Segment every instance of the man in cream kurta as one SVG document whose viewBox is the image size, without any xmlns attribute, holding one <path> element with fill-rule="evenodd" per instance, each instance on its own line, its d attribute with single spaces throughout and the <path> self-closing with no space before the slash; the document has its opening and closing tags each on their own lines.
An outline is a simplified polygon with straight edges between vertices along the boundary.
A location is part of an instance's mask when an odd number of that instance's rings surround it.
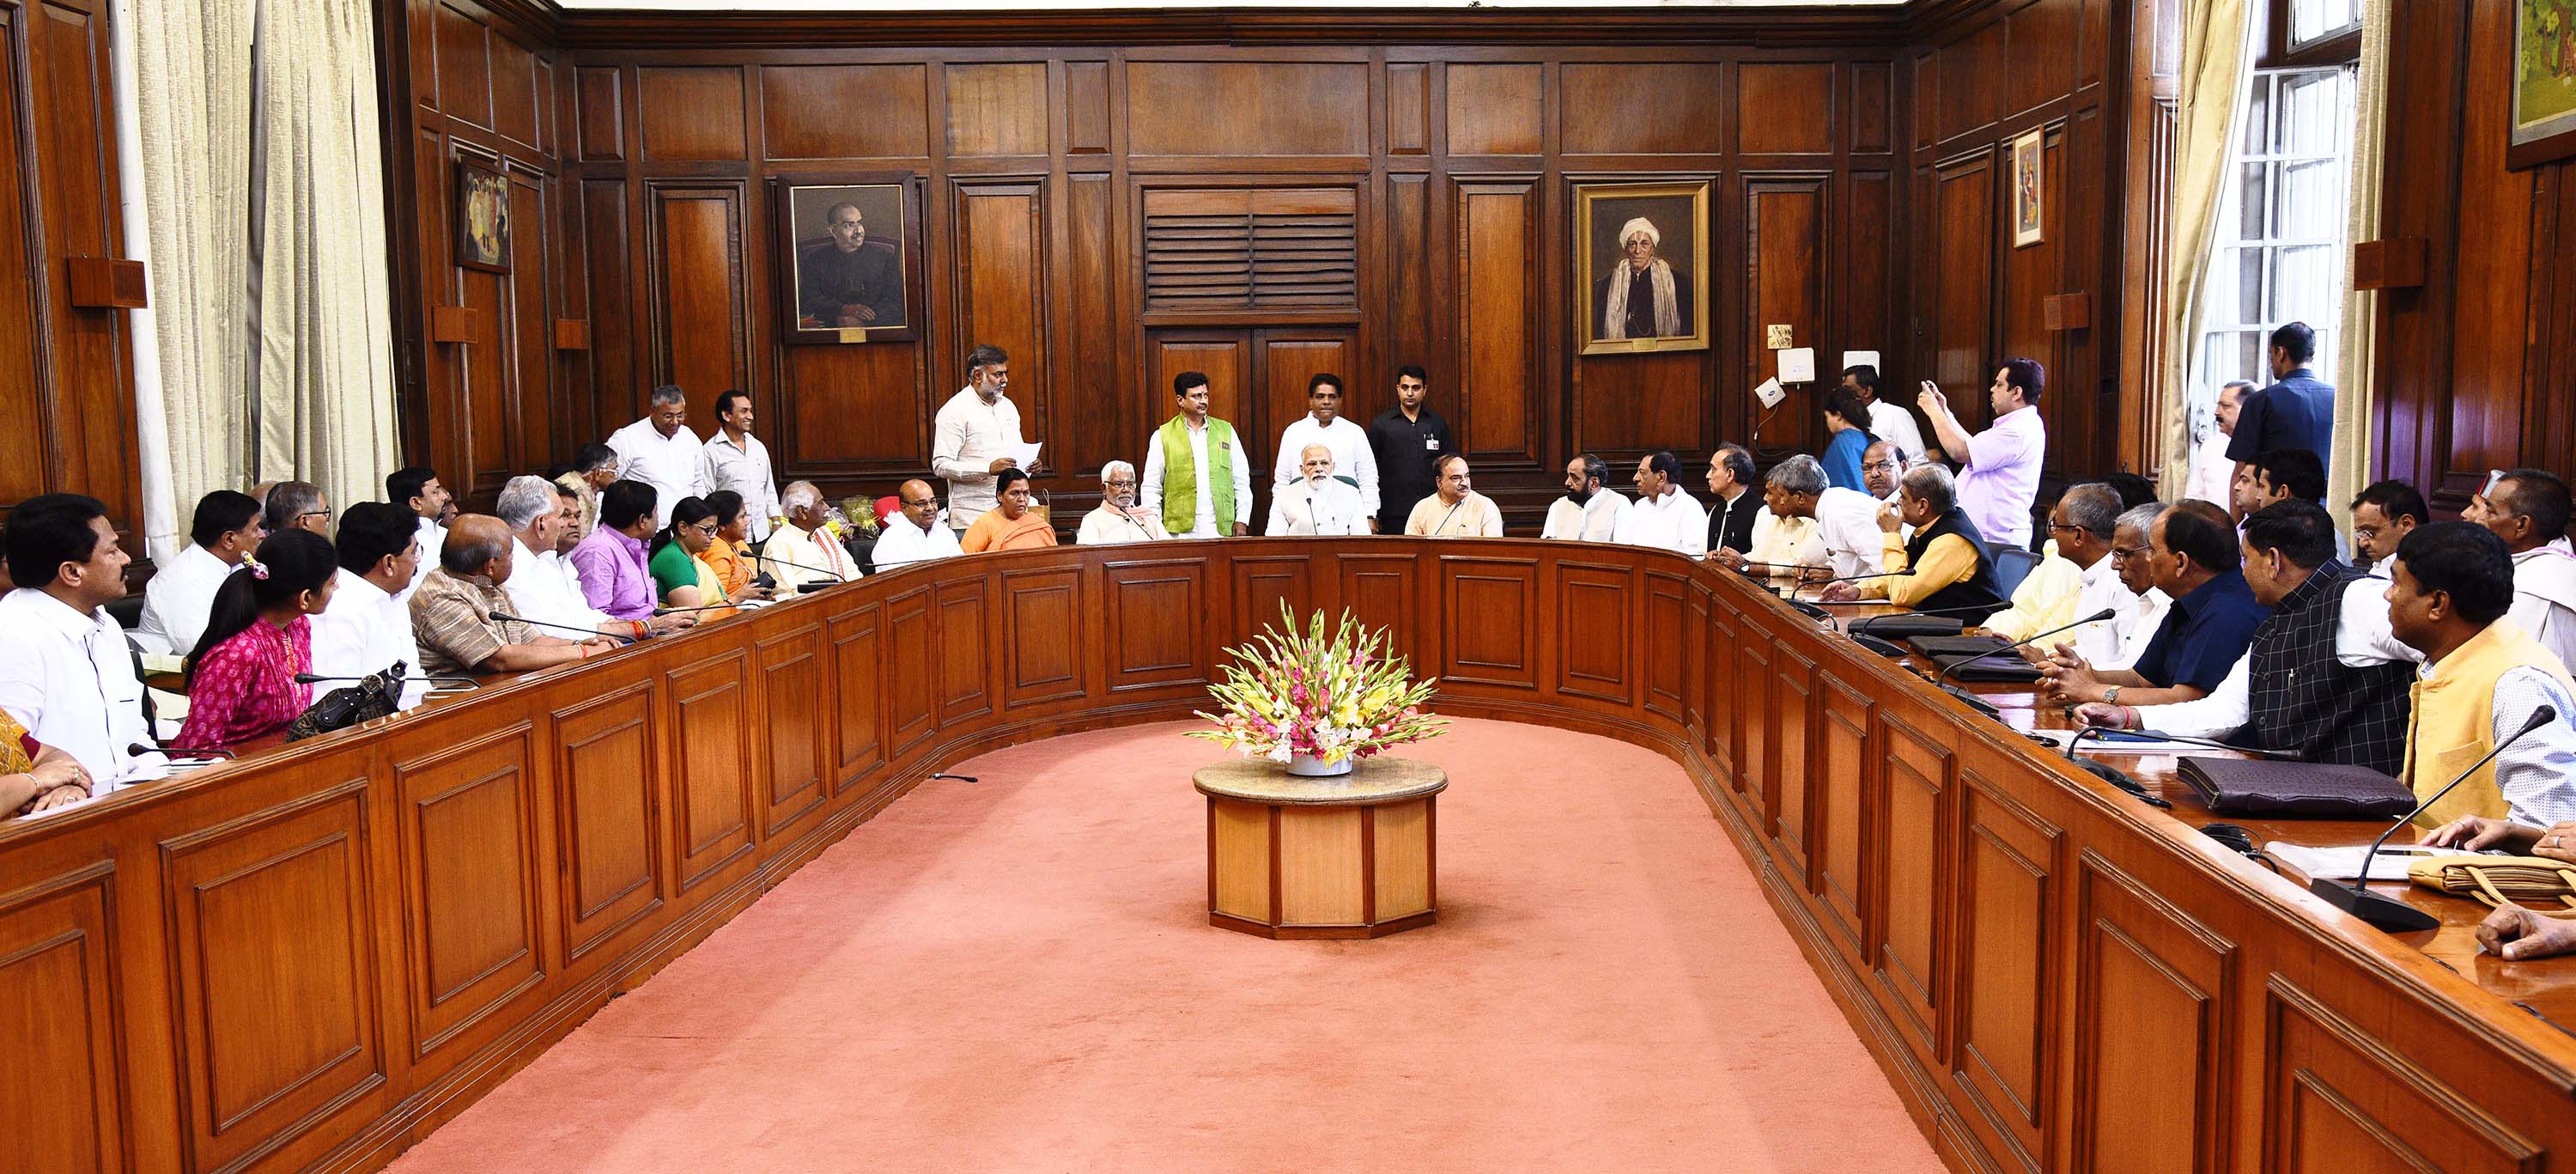
<svg viewBox="0 0 2576 1174">
<path fill-rule="evenodd" d="M 1110 545 L 1164 540 L 1170 537 L 1158 512 L 1139 503 L 1137 494 L 1139 482 L 1137 471 L 1129 461 L 1112 461 L 1102 468 L 1103 502 L 1085 516 L 1076 534 L 1076 545 Z"/>
<path fill-rule="evenodd" d="M 1334 475 L 1335 463 L 1333 451 L 1320 442 L 1307 445 L 1301 457 L 1301 477 L 1275 489 L 1266 534 L 1272 536 L 1345 536 L 1367 533 L 1372 512 L 1351 486 Z"/>
<path fill-rule="evenodd" d="M 1018 466 L 1012 448 L 1023 443 L 1019 411 L 1006 394 L 1008 383 L 1007 355 L 999 348 L 988 344 L 975 347 L 968 355 L 968 383 L 937 411 L 934 433 L 932 471 L 949 485 L 948 525 L 961 532 L 997 504 L 994 481 L 1002 469 Z"/>
<path fill-rule="evenodd" d="M 1476 536 L 1501 537 L 1503 532 L 1499 510 L 1491 500 L 1472 491 L 1468 463 L 1464 458 L 1451 453 L 1442 458 L 1436 469 L 1436 493 L 1416 504 L 1408 519 L 1404 533 L 1415 536 L 1454 537 Z"/>
</svg>

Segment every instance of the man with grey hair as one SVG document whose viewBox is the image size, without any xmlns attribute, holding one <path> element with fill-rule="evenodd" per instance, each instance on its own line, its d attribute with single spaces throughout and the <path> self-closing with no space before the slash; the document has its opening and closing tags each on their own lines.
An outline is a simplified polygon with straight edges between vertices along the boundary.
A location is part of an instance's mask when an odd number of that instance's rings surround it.
<svg viewBox="0 0 2576 1174">
<path fill-rule="evenodd" d="M 646 621 L 616 620 L 588 605 L 570 566 L 555 554 L 565 515 L 557 485 L 539 476 L 522 475 L 508 481 L 496 499 L 495 514 L 511 534 L 513 571 L 504 592 L 515 606 L 507 610 L 555 635 L 565 635 L 567 629 L 581 629 L 629 641 L 644 637 L 652 628 Z"/>
<path fill-rule="evenodd" d="M 1586 452 L 1569 461 L 1564 471 L 1564 495 L 1551 504 L 1542 528 L 1542 539 L 1576 539 L 1594 542 L 1612 542 L 1619 523 L 1630 507 L 1628 501 L 1606 485 L 1608 467 L 1598 456 Z"/>
<path fill-rule="evenodd" d="M 1657 255 L 1662 235 L 1655 224 L 1641 216 L 1624 222 L 1616 239 L 1622 258 L 1596 285 L 1594 300 L 1600 340 L 1690 336 L 1694 333 L 1693 290 L 1688 274 Z"/>
<path fill-rule="evenodd" d="M 264 498 L 263 521 L 271 534 L 291 529 L 301 529 L 328 538 L 331 527 L 332 510 L 321 488 L 309 482 L 290 480 L 275 483 Z"/>
<path fill-rule="evenodd" d="M 839 539 L 840 522 L 833 518 L 819 488 L 810 481 L 792 481 L 780 494 L 785 522 L 771 533 L 759 559 L 759 569 L 776 584 L 774 597 L 782 599 L 796 595 L 801 588 L 853 581 L 859 577 L 860 571 Z"/>
<path fill-rule="evenodd" d="M 2080 652 L 2096 670 L 2123 670 L 2133 666 L 2164 622 L 2172 600 L 2157 586 L 2152 565 L 2150 536 L 2156 523 L 2170 507 L 2168 503 L 2150 502 L 2129 509 L 2116 517 L 2108 559 L 2121 588 L 2109 605 L 2115 609 L 2109 659 L 2095 659 L 2092 654 L 2105 646 L 2099 634 L 2079 631 L 2080 643 L 2054 637 L 2047 642 L 2052 648 Z"/>
<path fill-rule="evenodd" d="M 1299 455 L 1299 477 L 1275 489 L 1265 534 L 1271 536 L 1345 536 L 1365 534 L 1373 513 L 1357 489 L 1335 475 L 1336 459 L 1332 446 L 1319 441 L 1305 445 Z"/>
<path fill-rule="evenodd" d="M 1119 460 L 1107 463 L 1101 470 L 1102 500 L 1098 507 L 1086 514 L 1076 535 L 1076 545 L 1108 545 L 1169 539 L 1159 511 L 1139 503 L 1139 473 L 1131 462 Z"/>
<path fill-rule="evenodd" d="M 1764 510 L 1755 518 L 1752 550 L 1747 558 L 1726 550 L 1718 560 L 1724 565 L 1772 577 L 1793 577 L 1806 580 L 1880 573 L 1882 544 L 1878 519 L 1881 502 L 1858 490 L 1829 485 L 1821 464 L 1814 457 L 1802 454 L 1786 459 L 1772 469 L 1766 481 Z"/>
<path fill-rule="evenodd" d="M 2223 507 L 2231 506 L 2232 483 L 2238 465 L 2227 453 L 2244 397 L 2257 388 L 2250 380 L 2237 379 L 2224 383 L 2215 394 L 2210 433 L 2193 446 L 2189 459 L 2186 497 L 2210 501 Z"/>
<path fill-rule="evenodd" d="M 2137 599 L 2122 586 L 2110 555 L 2121 502 L 2115 489 L 2094 481 L 2068 487 L 2048 515 L 2048 538 L 2043 547 L 2044 558 L 2013 592 L 2010 606 L 1987 617 L 1982 625 L 1994 634 L 2016 642 L 2110 607 L 2117 614 L 2138 609 Z M 2117 619 L 2072 629 L 2064 636 L 2090 659 L 2113 659 L 2118 655 Z"/>
<path fill-rule="evenodd" d="M 516 571 L 515 543 L 508 527 L 497 517 L 470 514 L 457 517 L 440 554 L 440 563 L 413 593 L 409 606 L 423 676 L 532 671 L 581 660 L 612 650 L 617 643 L 606 636 L 574 641 L 545 635 L 534 624 L 497 616 L 514 614 L 515 602 L 504 588 Z"/>
<path fill-rule="evenodd" d="M 1901 476 L 1898 503 L 1880 506 L 1876 522 L 1881 532 L 1883 577 L 1829 584 L 1822 596 L 1828 601 L 1883 599 L 1901 606 L 1945 615 L 2002 605 L 1986 543 L 1964 511 L 1957 507 L 1955 482 L 1945 466 L 1927 464 L 1906 470 Z M 1901 528 L 1911 530 L 1910 538 L 1899 533 Z"/>
<path fill-rule="evenodd" d="M 1019 409 L 1008 397 L 1008 356 L 1000 346 L 978 343 L 966 356 L 967 384 L 940 407 L 935 416 L 932 471 L 947 481 L 949 488 L 948 525 L 960 533 L 984 513 L 997 507 L 996 479 L 1001 470 L 1020 466 L 1013 451 L 1023 444 Z M 1034 464 L 1023 473 L 1038 472 Z"/>
<path fill-rule="evenodd" d="M 616 455 L 623 479 L 641 482 L 655 489 L 657 525 L 667 525 L 672 507 L 685 497 L 701 497 L 714 488 L 706 483 L 701 440 L 686 427 L 687 405 L 685 392 L 676 385 L 662 385 L 652 391 L 647 416 L 618 430 L 607 442 Z"/>
</svg>

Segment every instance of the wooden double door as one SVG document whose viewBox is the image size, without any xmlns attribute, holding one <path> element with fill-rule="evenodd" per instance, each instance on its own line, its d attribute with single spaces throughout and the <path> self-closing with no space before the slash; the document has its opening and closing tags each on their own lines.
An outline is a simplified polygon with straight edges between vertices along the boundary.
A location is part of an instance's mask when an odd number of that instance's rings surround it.
<svg viewBox="0 0 2576 1174">
<path fill-rule="evenodd" d="M 1260 534 L 1266 521 L 1274 463 L 1283 429 L 1308 411 L 1307 388 L 1314 374 L 1329 372 L 1342 377 L 1346 388 L 1342 413 L 1361 425 L 1394 402 L 1391 384 L 1356 370 L 1357 348 L 1349 326 L 1299 326 L 1295 327 L 1195 327 L 1150 329 L 1147 340 L 1157 424 L 1171 416 L 1173 379 L 1184 371 L 1200 371 L 1210 378 L 1211 414 L 1230 423 L 1242 436 L 1252 464 L 1256 503 L 1251 530 Z"/>
</svg>

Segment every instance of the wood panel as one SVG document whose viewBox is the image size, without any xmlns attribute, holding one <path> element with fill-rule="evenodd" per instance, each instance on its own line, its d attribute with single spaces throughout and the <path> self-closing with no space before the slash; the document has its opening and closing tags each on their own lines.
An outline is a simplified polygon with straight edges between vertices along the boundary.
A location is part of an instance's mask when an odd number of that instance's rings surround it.
<svg viewBox="0 0 2576 1174">
<path fill-rule="evenodd" d="M 0 1142 L 0 1167 L 28 1171 L 103 1172 L 126 1169 L 125 1046 L 119 1035 L 119 961 L 114 955 L 110 864 L 103 863 L 59 877 L 12 879 L 28 883 L 0 905 L 0 1040 L 12 1041 L 10 1063 L 0 1066 L 0 1092 L 19 1105 L 43 1105 L 46 1111 L 23 1113 Z"/>
<path fill-rule="evenodd" d="M 1452 557 L 1441 560 L 1440 579 L 1444 645 L 1450 652 L 1438 675 L 1452 686 L 1470 684 L 1532 690 L 1537 687 L 1539 671 L 1535 603 L 1536 560 Z"/>
<path fill-rule="evenodd" d="M 744 75 L 740 67 L 645 67 L 637 70 L 640 151 L 648 161 L 731 161 L 745 158 Z"/>
<path fill-rule="evenodd" d="M 1991 273 L 1997 228 L 1993 155 L 1982 153 L 1940 168 L 1933 182 L 1932 234 L 1940 251 L 1930 270 L 1932 376 L 1965 422 L 1984 425 L 1987 399 L 1981 393 L 1999 364 L 1992 348 Z"/>
<path fill-rule="evenodd" d="M 2496 1119 L 2474 1099 L 2409 1059 L 2390 1055 L 2384 1040 L 2305 990 L 2276 976 L 2266 989 L 2269 1074 L 2265 1091 L 2265 1168 L 2319 1174 L 2329 1171 L 2408 1171 L 2436 1168 L 2465 1171 L 2530 1171 L 2542 1168 L 2544 1150 L 2526 1134 Z"/>
<path fill-rule="evenodd" d="M 9 418 L 44 423 L 34 443 L 16 449 L 17 459 L 0 461 L 0 508 L 53 489 L 57 464 L 43 438 L 51 435 L 50 416 L 53 410 L 39 339 L 40 301 L 45 284 L 37 278 L 50 263 L 40 238 L 33 237 L 25 216 L 0 216 L 0 369 L 0 406 Z M 15 96 L 26 83 L 19 45 L 25 22 L 19 9 L 0 7 L 0 91 Z M 21 160 L 28 143 L 22 107 L 14 100 L 0 105 L 0 159 Z M 31 208 L 29 177 L 20 166 L 0 166 L 0 208 Z"/>
<path fill-rule="evenodd" d="M 1457 329 L 1465 356 L 1459 375 L 1457 430 L 1470 459 L 1493 456 L 1510 463 L 1534 462 L 1539 328 L 1536 318 L 1537 195 L 1533 181 L 1459 183 L 1455 219 L 1458 226 L 1459 319 Z"/>
<path fill-rule="evenodd" d="M 1774 691 L 1769 734 L 1772 830 L 1788 870 L 1804 888 L 1810 864 L 1814 791 L 1821 782 L 1810 770 L 1813 730 L 1809 705 L 1815 690 L 1815 663 L 1811 658 L 1785 647 L 1776 651 L 1769 686 Z"/>
<path fill-rule="evenodd" d="M 748 690 L 745 652 L 737 652 L 671 679 L 667 739 L 678 762 L 672 776 L 673 791 L 664 802 L 671 821 L 670 839 L 678 855 L 674 872 L 684 893 L 751 852 L 755 837 L 753 709 Z"/>
<path fill-rule="evenodd" d="M 1559 624 L 1553 685 L 1558 694 L 1598 699 L 1625 707 L 1635 703 L 1635 682 L 1630 670 L 1630 577 L 1624 566 L 1559 561 L 1556 568 L 1555 592 L 1566 621 Z"/>
<path fill-rule="evenodd" d="M 2020 804 L 1972 765 L 1961 770 L 1964 793 L 1957 966 L 1958 1064 L 1956 1075 L 1966 1096 L 1982 1111 L 1976 1122 L 1992 1127 L 2001 1144 L 1995 1148 L 2023 1169 L 2037 1171 L 2049 1150 L 2044 1129 L 2055 1112 L 2047 1096 L 2054 1083 L 2053 1022 L 2057 973 L 2054 932 L 2062 832 Z"/>
<path fill-rule="evenodd" d="M 1740 336 L 1746 345 L 1742 381 L 1755 386 L 1779 373 L 1777 355 L 1767 344 L 1766 329 L 1773 325 L 1788 325 L 1799 345 L 1815 345 L 1819 353 L 1818 394 L 1793 401 L 1755 435 L 1755 445 L 1820 451 L 1825 438 L 1819 409 L 1822 388 L 1840 380 L 1838 373 L 1829 380 L 1823 368 L 1834 351 L 1826 321 L 1823 270 L 1830 195 L 1823 177 L 1758 175 L 1746 177 L 1745 250 L 1747 280 L 1746 315 Z"/>
<path fill-rule="evenodd" d="M 677 384 L 691 393 L 692 404 L 711 415 L 714 393 L 746 384 L 746 343 L 742 278 L 742 188 L 738 183 L 709 186 L 676 183 L 655 185 L 647 192 L 655 230 L 653 332 L 661 344 L 653 360 L 657 382 Z"/>
<path fill-rule="evenodd" d="M 1865 959 L 1862 943 L 1868 940 L 1865 912 L 1867 845 L 1876 819 L 1876 800 L 1883 786 L 1872 751 L 1873 707 L 1866 694 L 1830 676 L 1819 679 L 1819 717 L 1816 739 L 1813 825 L 1817 828 L 1812 856 L 1812 887 L 1828 914 L 1827 924 L 1856 963 Z"/>
<path fill-rule="evenodd" d="M 764 153 L 768 159 L 926 158 L 927 66 L 904 64 L 768 65 L 759 71 Z"/>
<path fill-rule="evenodd" d="M 393 761 L 403 859 L 412 863 L 401 878 L 406 923 L 410 928 L 407 985 L 413 1061 L 441 1048 L 542 980 L 539 886 L 547 869 L 540 856 L 532 728 L 523 722 L 463 743 L 423 743 L 398 747 Z"/>
<path fill-rule="evenodd" d="M 910 687 L 889 691 L 886 702 L 891 757 L 900 758 L 933 733 L 932 689 L 925 687 L 936 671 L 930 589 L 926 585 L 891 596 L 885 605 L 895 679 L 910 683 Z"/>
<path fill-rule="evenodd" d="M 1048 109 L 1044 63 L 1008 63 L 951 64 L 942 70 L 947 116 L 947 149 L 952 156 L 997 155 L 1043 155 L 1048 151 Z"/>
<path fill-rule="evenodd" d="M 1691 585 L 1685 577 L 1659 572 L 1645 574 L 1645 606 L 1642 618 L 1646 636 L 1639 672 L 1644 689 L 1644 706 L 1648 712 L 1696 729 L 1698 697 L 1693 684 L 1703 650 L 1697 639 L 1705 622 L 1704 601 L 1695 619 L 1690 602 Z"/>
<path fill-rule="evenodd" d="M 1918 1051 L 1929 1056 L 1945 1050 L 1939 1017 L 1947 1002 L 1939 977 L 1945 960 L 1938 949 L 1944 920 L 1941 898 L 1952 882 L 1947 862 L 1954 857 L 1951 813 L 1955 808 L 1953 755 L 1949 747 L 1900 721 L 1883 719 L 1881 727 L 1887 748 L 1884 771 L 1885 817 L 1876 823 L 1869 853 L 1885 865 L 1875 915 L 1869 922 L 1876 974 L 1892 994 L 1899 1024 Z"/>
<path fill-rule="evenodd" d="M 767 839 L 785 835 L 797 822 L 819 810 L 827 794 L 824 776 L 833 755 L 833 738 L 827 718 L 834 713 L 822 656 L 816 654 L 816 631 L 798 627 L 763 641 L 754 649 L 757 672 L 756 708 L 766 726 L 766 736 L 754 740 L 763 749 L 762 836 Z"/>
<path fill-rule="evenodd" d="M 1729 121 L 1723 99 L 1722 67 L 1713 63 L 1664 63 L 1648 64 L 1570 63 L 1560 68 L 1560 103 L 1557 128 L 1563 152 L 1570 154 L 1714 154 L 1722 151 L 1718 130 Z"/>
<path fill-rule="evenodd" d="M 1357 62 L 1130 61 L 1124 70 L 1128 152 L 1143 156 L 1356 156 L 1368 153 L 1368 70 Z M 1238 100 L 1241 95 L 1261 94 L 1260 101 Z"/>
<path fill-rule="evenodd" d="M 1749 155 L 1825 155 L 1834 151 L 1839 103 L 1835 87 L 1835 67 L 1829 63 L 1759 63 L 1747 63 L 1738 69 L 1736 135 L 1738 150 Z"/>
<path fill-rule="evenodd" d="M 836 767 L 832 790 L 836 796 L 885 760 L 886 697 L 875 685 L 883 673 L 884 642 L 879 629 L 880 608 L 872 604 L 833 615 L 828 623 L 836 710 L 832 728 Z"/>
<path fill-rule="evenodd" d="M 1202 683 L 1211 679 L 1211 650 L 1204 629 L 1195 623 L 1170 623 L 1173 617 L 1196 617 L 1209 614 L 1205 568 L 1195 559 L 1121 559 L 1104 564 L 1106 645 L 1114 651 L 1107 664 L 1111 693 Z"/>
<path fill-rule="evenodd" d="M 1447 66 L 1447 144 L 1450 155 L 1536 155 L 1542 152 L 1542 67 L 1533 63 L 1458 63 Z"/>
<path fill-rule="evenodd" d="M 561 956 L 573 960 L 610 941 L 661 906 L 667 888 L 662 837 L 652 785 L 655 747 L 651 718 L 655 704 L 653 683 L 637 680 L 554 713 L 554 808 L 558 811 L 556 852 L 564 911 Z"/>
<path fill-rule="evenodd" d="M 1003 573 L 1000 589 L 1011 613 L 1006 629 L 1010 634 L 1005 666 L 1003 701 L 1008 708 L 1081 695 L 1085 692 L 1083 662 L 1085 609 L 1080 572 L 1071 570 Z"/>
<path fill-rule="evenodd" d="M 941 584 L 936 591 L 932 625 L 937 637 L 937 683 L 938 721 L 943 727 L 990 712 L 993 708 L 991 643 L 987 623 L 989 601 L 986 582 L 981 578 Z"/>
<path fill-rule="evenodd" d="M 2231 987 L 2234 945 L 2109 862 L 2089 854 L 2080 864 L 2076 1004 L 2073 1151 L 2079 1168 L 2128 1171 L 2206 1171 L 2218 1169 L 2232 1146 L 2222 1109 L 2235 1076 L 2223 1052 L 2225 1031 L 2238 1012 Z M 2136 1029 L 2141 1022 L 2159 1025 L 2152 1038 Z"/>
<path fill-rule="evenodd" d="M 1280 627 L 1283 605 L 1292 616 L 1312 615 L 1319 601 L 1315 583 L 1309 576 L 1308 559 L 1283 557 L 1274 560 L 1234 559 L 1230 596 L 1234 604 L 1232 631 L 1247 634 Z"/>
<path fill-rule="evenodd" d="M 961 277 L 956 315 L 960 337 L 1004 347 L 1015 371 L 1045 372 L 1051 369 L 1047 347 L 1045 236 L 1044 188 L 1042 182 L 960 182 L 955 188 L 956 218 L 962 230 L 957 252 Z M 1054 390 L 1040 379 L 1014 383 L 1014 397 L 1029 435 L 1046 437 Z"/>
</svg>

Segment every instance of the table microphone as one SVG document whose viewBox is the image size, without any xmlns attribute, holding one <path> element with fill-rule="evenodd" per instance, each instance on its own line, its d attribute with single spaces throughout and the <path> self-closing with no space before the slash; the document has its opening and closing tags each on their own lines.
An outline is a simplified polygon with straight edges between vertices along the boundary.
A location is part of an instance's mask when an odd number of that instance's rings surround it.
<svg viewBox="0 0 2576 1174">
<path fill-rule="evenodd" d="M 653 608 L 652 615 L 663 615 L 729 609 L 739 609 L 740 604 L 732 603 L 725 604 L 676 607 L 665 606 Z M 546 626 L 565 627 L 562 625 L 548 625 Z M 587 631 L 587 629 L 570 629 L 575 630 Z M 534 623 L 539 621 L 524 621 Z"/>
<path fill-rule="evenodd" d="M 2521 728 L 2399 819 L 2375 840 L 2365 855 L 2359 876 L 2348 883 L 2324 877 L 2311 878 L 2310 893 L 2378 928 L 2399 932 L 2435 929 L 2440 925 L 2439 919 L 2398 900 L 2366 889 L 2371 864 L 2388 838 L 2524 736 L 2558 717 L 2553 706 L 2541 705 Z"/>
<path fill-rule="evenodd" d="M 1962 658 L 1943 668 L 1931 681 L 1936 687 L 1942 686 L 1949 674 L 1967 664 L 1992 658 L 2032 644 L 2046 637 L 2091 623 L 2109 621 L 2115 618 L 2115 609 L 2106 607 L 2091 615 L 2063 625 L 2043 631 L 1990 652 L 1975 656 Z"/>
<path fill-rule="evenodd" d="M 143 742 L 137 742 L 129 745 L 125 750 L 130 757 L 139 757 L 150 754 L 157 754 L 228 759 L 237 758 L 235 752 L 227 749 L 154 746 Z"/>
<path fill-rule="evenodd" d="M 2296 761 L 2293 756 L 2237 745 L 2220 740 L 2180 735 L 2151 730 L 2127 730 L 2116 727 L 2097 725 L 2085 725 L 2076 730 L 2069 739 L 2066 748 L 2066 756 L 2070 761 L 2075 758 L 2078 746 L 2086 737 L 2099 734 L 2120 734 L 2153 739 L 2158 741 L 2192 745 L 2237 752 L 2259 759 L 2282 759 Z"/>
<path fill-rule="evenodd" d="M 779 565 L 807 571 L 832 577 L 832 585 L 839 585 L 850 580 L 839 579 L 839 572 L 826 568 L 821 568 L 764 555 L 762 560 Z M 804 586 L 800 584 L 800 595 L 804 590 Z"/>
<path fill-rule="evenodd" d="M 489 613 L 491 618 L 498 621 L 526 623 L 535 626 L 580 633 L 592 639 L 608 636 L 609 638 L 626 640 L 631 643 L 636 638 L 616 636 L 593 629 L 536 620 L 507 613 L 496 611 Z"/>
<path fill-rule="evenodd" d="M 330 676 L 306 672 L 294 674 L 293 680 L 297 683 L 309 684 L 339 681 L 358 682 L 381 679 L 388 680 L 460 683 L 469 688 L 479 688 L 481 682 L 475 678 L 460 676 L 410 675 L 387 678 L 350 676 Z"/>
</svg>

